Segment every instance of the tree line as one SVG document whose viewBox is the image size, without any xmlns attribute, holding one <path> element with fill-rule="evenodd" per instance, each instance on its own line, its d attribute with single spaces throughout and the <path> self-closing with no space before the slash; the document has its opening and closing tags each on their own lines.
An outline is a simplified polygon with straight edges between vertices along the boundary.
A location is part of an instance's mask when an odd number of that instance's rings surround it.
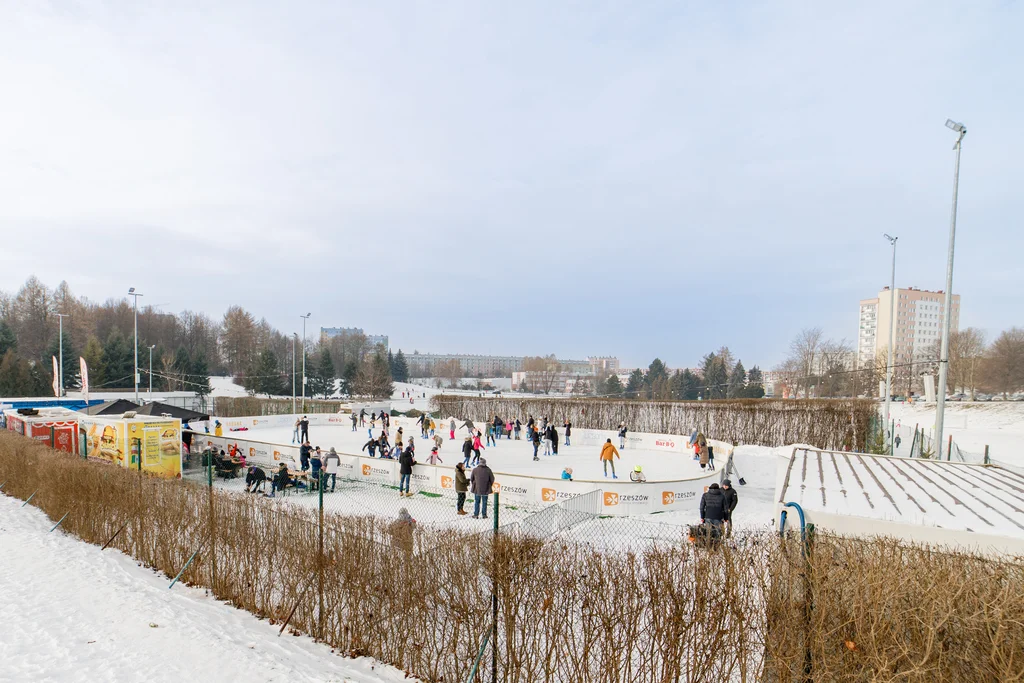
<svg viewBox="0 0 1024 683">
<path fill-rule="evenodd" d="M 61 357 L 60 314 L 63 318 L 63 363 L 64 385 L 67 390 L 80 390 L 79 356 L 88 362 L 90 390 L 134 388 L 134 347 L 135 311 L 130 298 L 111 298 L 100 304 L 74 295 L 66 281 L 51 289 L 33 275 L 14 293 L 0 291 L 0 395 L 10 397 L 51 395 L 53 378 L 51 357 Z M 292 389 L 292 356 L 294 351 L 296 393 L 301 393 L 302 338 L 281 333 L 266 321 L 238 306 L 230 306 L 219 321 L 199 312 L 169 313 L 142 298 L 137 312 L 140 385 L 162 391 L 187 391 L 202 395 L 210 393 L 209 375 L 231 376 L 253 394 L 289 395 Z M 393 380 L 408 380 L 408 364 L 401 350 L 396 355 L 381 347 L 372 347 L 363 335 L 344 335 L 330 339 L 306 339 L 307 396 L 329 396 L 339 392 L 378 397 L 391 395 Z"/>
<path fill-rule="evenodd" d="M 760 398 L 764 396 L 763 374 L 756 364 L 747 372 L 741 360 L 735 358 L 727 346 L 703 356 L 700 366 L 694 369 L 678 369 L 671 373 L 660 358 L 655 358 L 645 370 L 638 368 L 633 370 L 624 386 L 616 374 L 599 375 L 595 380 L 592 393 L 598 396 L 650 399 L 657 400 L 704 400 L 746 398 Z M 590 392 L 574 390 L 573 394 L 584 395 Z"/>
</svg>

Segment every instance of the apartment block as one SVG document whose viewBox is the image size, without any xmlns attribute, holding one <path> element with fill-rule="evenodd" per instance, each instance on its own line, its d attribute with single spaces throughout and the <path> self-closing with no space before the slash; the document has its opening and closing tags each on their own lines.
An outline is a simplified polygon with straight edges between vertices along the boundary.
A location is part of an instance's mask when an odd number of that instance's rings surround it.
<svg viewBox="0 0 1024 683">
<path fill-rule="evenodd" d="M 859 315 L 858 341 L 856 350 L 858 367 L 868 367 L 880 351 L 883 357 L 889 341 L 889 335 L 894 333 L 893 344 L 893 359 L 895 363 L 927 359 L 935 345 L 940 340 L 945 313 L 944 308 L 945 292 L 923 290 L 913 287 L 892 291 L 886 286 L 876 298 L 860 300 Z M 952 298 L 951 329 L 958 330 L 960 308 L 960 296 L 954 294 Z M 890 306 L 894 311 L 890 317 Z"/>
</svg>

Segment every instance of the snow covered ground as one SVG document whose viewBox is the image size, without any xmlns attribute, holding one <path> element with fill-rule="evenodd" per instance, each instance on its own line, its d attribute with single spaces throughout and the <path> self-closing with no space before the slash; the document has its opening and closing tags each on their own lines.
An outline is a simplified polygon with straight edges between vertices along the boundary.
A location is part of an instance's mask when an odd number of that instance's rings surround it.
<svg viewBox="0 0 1024 683">
<path fill-rule="evenodd" d="M 975 461 L 980 462 L 984 453 L 985 445 L 990 445 L 990 458 L 1018 467 L 1024 467 L 1024 402 L 947 402 L 945 414 L 945 433 L 952 436 L 955 444 L 967 455 L 976 456 Z M 912 434 L 915 423 L 932 435 L 935 421 L 935 404 L 915 404 L 893 403 L 891 409 L 892 418 L 902 427 L 905 442 L 907 433 Z"/>
<path fill-rule="evenodd" d="M 4 623 L 0 633 L 0 681 L 65 682 L 133 682 L 228 681 L 393 683 L 406 680 L 404 673 L 368 658 L 347 659 L 306 637 L 278 636 L 278 627 L 211 598 L 202 590 L 179 585 L 168 591 L 169 578 L 143 568 L 120 552 L 87 544 L 58 532 L 47 533 L 53 524 L 39 509 L 0 494 L 0 582 Z"/>
</svg>

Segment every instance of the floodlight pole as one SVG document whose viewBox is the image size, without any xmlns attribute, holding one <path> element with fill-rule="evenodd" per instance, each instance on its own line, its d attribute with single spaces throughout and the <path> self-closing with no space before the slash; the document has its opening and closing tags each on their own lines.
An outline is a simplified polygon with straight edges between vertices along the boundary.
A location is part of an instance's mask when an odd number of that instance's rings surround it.
<svg viewBox="0 0 1024 683">
<path fill-rule="evenodd" d="M 293 392 L 292 401 L 293 414 L 296 414 L 296 366 L 295 345 L 297 334 L 293 332 L 292 339 L 292 394 Z"/>
<path fill-rule="evenodd" d="M 58 371 L 59 379 L 59 394 L 62 398 L 65 394 L 63 372 L 64 374 L 63 361 L 63 317 L 69 317 L 69 315 L 57 313 L 56 315 L 59 319 L 59 358 L 60 358 Z"/>
<path fill-rule="evenodd" d="M 944 298 L 944 314 L 939 365 L 939 381 L 935 429 L 935 442 L 939 448 L 938 459 L 941 459 L 941 452 L 943 441 L 945 397 L 947 384 L 949 343 L 952 315 L 952 287 L 956 221 L 958 197 L 958 183 L 962 140 L 966 133 L 966 129 L 962 124 L 947 120 L 946 125 L 959 134 L 954 146 L 955 156 L 954 181 L 950 225 L 945 293 Z"/>
<path fill-rule="evenodd" d="M 307 377 L 306 376 L 306 322 L 312 313 L 308 313 L 300 316 L 303 320 L 302 353 L 302 412 L 305 412 L 305 397 Z"/>
<path fill-rule="evenodd" d="M 885 234 L 886 239 L 892 244 L 892 264 L 890 294 L 890 333 L 888 337 L 885 391 L 884 418 L 885 429 L 887 430 L 890 422 L 891 394 L 891 383 L 894 366 L 893 359 L 893 350 L 896 325 L 895 314 L 895 300 L 896 296 L 895 283 L 896 245 L 898 238 Z M 894 437 L 891 433 L 887 436 L 891 441 Z"/>
<path fill-rule="evenodd" d="M 139 404 L 139 382 L 138 359 L 138 329 L 137 306 L 137 298 L 144 295 L 136 292 L 134 287 L 129 288 L 129 295 L 134 297 L 134 383 L 135 403 Z"/>
</svg>

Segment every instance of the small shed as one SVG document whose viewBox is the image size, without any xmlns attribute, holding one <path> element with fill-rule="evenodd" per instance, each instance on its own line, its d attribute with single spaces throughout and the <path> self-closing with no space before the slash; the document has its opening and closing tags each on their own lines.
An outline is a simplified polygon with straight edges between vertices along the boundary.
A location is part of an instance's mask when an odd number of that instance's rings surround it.
<svg viewBox="0 0 1024 683">
<path fill-rule="evenodd" d="M 38 408 L 10 410 L 3 411 L 7 429 L 39 441 L 58 450 L 70 453 L 78 453 L 78 424 L 79 413 L 65 408 L 57 407 Z"/>
<path fill-rule="evenodd" d="M 1006 553 L 1024 555 L 1024 475 L 997 466 L 839 452 L 794 447 L 793 454 L 779 463 L 775 496 L 777 521 L 786 503 L 795 502 L 802 507 L 807 522 L 846 535 L 887 535 L 914 542 L 950 546 L 988 553 Z"/>
</svg>

